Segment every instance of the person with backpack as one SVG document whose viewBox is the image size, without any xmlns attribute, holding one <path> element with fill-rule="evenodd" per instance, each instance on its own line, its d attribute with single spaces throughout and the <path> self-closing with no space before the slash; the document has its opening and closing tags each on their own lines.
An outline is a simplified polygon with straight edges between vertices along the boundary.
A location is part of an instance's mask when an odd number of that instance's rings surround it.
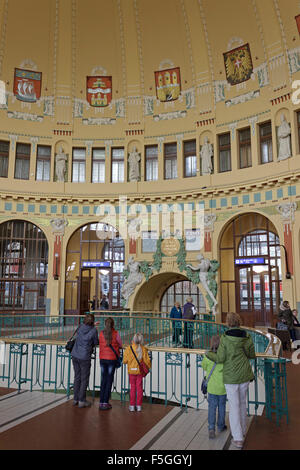
<svg viewBox="0 0 300 470">
<path fill-rule="evenodd" d="M 250 382 L 254 380 L 254 374 L 251 367 L 250 360 L 256 357 L 254 345 L 252 338 L 249 332 L 241 328 L 241 317 L 235 312 L 227 314 L 226 321 L 228 328 L 221 336 L 219 346 L 217 352 L 207 352 L 206 355 L 210 360 L 223 365 L 223 378 L 229 405 L 229 420 L 232 437 L 233 437 L 232 444 L 239 449 L 243 448 L 243 443 L 247 427 L 247 394 Z"/>
<path fill-rule="evenodd" d="M 208 400 L 208 423 L 209 439 L 215 438 L 216 418 L 217 410 L 218 412 L 217 427 L 219 433 L 227 429 L 225 424 L 226 406 L 226 391 L 223 380 L 223 364 L 216 364 L 205 356 L 203 357 L 202 363 L 202 367 L 209 379 L 207 384 Z M 220 343 L 220 337 L 216 335 L 211 338 L 211 351 L 216 353 Z"/>
<path fill-rule="evenodd" d="M 194 347 L 193 336 L 194 330 L 194 326 L 193 322 L 186 322 L 188 321 L 182 323 L 184 323 L 184 332 L 183 347 L 186 348 L 190 348 L 190 349 Z M 185 320 L 195 320 L 196 314 L 196 309 L 193 303 L 193 299 L 189 296 L 186 303 L 183 308 L 183 312 L 182 317 Z"/>
<path fill-rule="evenodd" d="M 143 335 L 139 333 L 136 333 L 133 338 L 131 345 L 126 348 L 124 354 L 123 359 L 123 363 L 128 365 L 128 369 L 130 389 L 130 400 L 129 411 L 134 412 L 135 408 L 139 413 L 142 409 L 143 389 L 143 377 L 140 371 L 139 363 L 142 359 L 143 361 L 150 370 L 151 366 L 151 363 L 147 348 L 143 344 L 144 342 Z"/>
</svg>

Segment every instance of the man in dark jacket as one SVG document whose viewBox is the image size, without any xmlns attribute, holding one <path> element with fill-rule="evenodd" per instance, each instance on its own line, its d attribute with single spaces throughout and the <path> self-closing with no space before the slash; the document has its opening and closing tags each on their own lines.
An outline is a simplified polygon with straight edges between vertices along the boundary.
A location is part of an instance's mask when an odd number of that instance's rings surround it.
<svg viewBox="0 0 300 470">
<path fill-rule="evenodd" d="M 98 333 L 94 325 L 94 314 L 88 314 L 85 316 L 84 323 L 79 328 L 76 335 L 76 340 L 71 353 L 74 370 L 74 399 L 73 404 L 78 406 L 80 408 L 91 406 L 91 403 L 86 400 L 86 392 L 89 381 L 91 362 L 91 357 L 94 347 L 99 344 Z"/>
<path fill-rule="evenodd" d="M 193 336 L 194 330 L 194 326 L 193 322 L 186 322 L 188 321 L 182 323 L 184 323 L 184 334 L 183 347 L 188 348 L 192 348 L 194 347 Z M 186 320 L 195 320 L 196 314 L 196 309 L 193 303 L 193 299 L 192 298 L 188 298 L 186 303 L 183 308 L 183 311 L 182 318 Z"/>
</svg>

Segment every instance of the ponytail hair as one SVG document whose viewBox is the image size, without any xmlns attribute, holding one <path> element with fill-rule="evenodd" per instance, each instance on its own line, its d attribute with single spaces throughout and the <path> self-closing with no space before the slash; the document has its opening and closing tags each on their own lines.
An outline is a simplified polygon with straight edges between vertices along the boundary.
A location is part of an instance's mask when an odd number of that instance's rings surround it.
<svg viewBox="0 0 300 470">
<path fill-rule="evenodd" d="M 105 329 L 103 330 L 103 334 L 107 345 L 109 345 L 111 344 L 112 336 L 112 331 L 114 328 L 114 322 L 113 318 L 109 317 L 105 320 Z"/>
<path fill-rule="evenodd" d="M 144 343 L 144 339 L 142 334 L 140 333 L 136 333 L 133 338 L 133 342 L 137 347 L 136 354 L 137 352 L 137 357 L 139 361 L 141 360 L 143 355 L 142 346 Z"/>
</svg>

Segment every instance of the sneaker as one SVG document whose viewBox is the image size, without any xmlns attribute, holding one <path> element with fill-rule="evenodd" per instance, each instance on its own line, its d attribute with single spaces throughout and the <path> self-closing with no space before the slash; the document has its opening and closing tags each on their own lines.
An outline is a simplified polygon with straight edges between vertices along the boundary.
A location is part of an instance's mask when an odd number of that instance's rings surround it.
<svg viewBox="0 0 300 470">
<path fill-rule="evenodd" d="M 139 413 L 140 412 L 142 411 L 142 407 L 141 406 L 137 406 L 136 409 Z"/>
<path fill-rule="evenodd" d="M 219 434 L 220 433 L 226 430 L 227 430 L 227 426 L 225 424 L 224 427 L 220 429 L 218 429 Z"/>
<path fill-rule="evenodd" d="M 91 402 L 87 401 L 81 402 L 83 401 L 79 401 L 78 403 L 78 407 L 81 408 L 89 407 L 93 404 Z"/>
<path fill-rule="evenodd" d="M 238 441 L 232 440 L 232 444 L 236 447 L 240 449 L 244 448 L 243 447 L 243 441 Z"/>
<path fill-rule="evenodd" d="M 215 432 L 212 428 L 210 431 L 209 429 L 209 439 L 214 439 L 215 437 Z"/>
<path fill-rule="evenodd" d="M 108 410 L 112 408 L 112 407 L 113 406 L 108 403 L 103 403 L 99 405 L 99 409 L 102 410 Z"/>
<path fill-rule="evenodd" d="M 78 405 L 78 401 L 77 400 L 73 400 L 73 406 L 74 406 Z"/>
<path fill-rule="evenodd" d="M 129 411 L 132 412 L 136 411 L 135 410 L 135 407 L 130 405 L 129 407 Z"/>
</svg>

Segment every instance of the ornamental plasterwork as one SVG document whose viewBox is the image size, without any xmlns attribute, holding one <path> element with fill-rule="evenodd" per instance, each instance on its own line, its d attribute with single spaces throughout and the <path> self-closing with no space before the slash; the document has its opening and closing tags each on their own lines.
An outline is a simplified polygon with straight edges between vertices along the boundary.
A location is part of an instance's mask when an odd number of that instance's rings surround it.
<svg viewBox="0 0 300 470">
<path fill-rule="evenodd" d="M 187 111 L 174 111 L 176 112 L 163 113 L 156 115 L 153 116 L 154 121 L 169 120 L 181 118 L 185 118 L 187 114 Z"/>
<path fill-rule="evenodd" d="M 203 222 L 204 226 L 204 228 L 206 231 L 213 232 L 214 230 L 214 224 L 217 218 L 216 214 L 204 214 Z"/>
<path fill-rule="evenodd" d="M 225 101 L 225 105 L 228 107 L 232 106 L 237 104 L 244 103 L 247 101 L 251 100 L 260 96 L 260 91 L 258 90 L 254 90 L 256 91 L 253 91 L 246 93 Z"/>
<path fill-rule="evenodd" d="M 55 218 L 50 221 L 50 224 L 52 229 L 52 233 L 54 234 L 58 234 L 62 236 L 63 236 L 65 231 L 65 227 L 68 225 L 68 221 L 66 219 L 62 218 Z"/>
<path fill-rule="evenodd" d="M 115 101 L 116 109 L 116 117 L 123 118 L 125 117 L 125 99 L 120 99 Z"/>
<path fill-rule="evenodd" d="M 289 50 L 288 53 L 288 62 L 290 73 L 293 74 L 299 71 L 300 69 L 300 47 L 297 47 L 297 48 Z"/>
<path fill-rule="evenodd" d="M 145 116 L 149 116 L 154 114 L 154 102 L 156 98 L 157 97 L 149 96 L 144 96 L 144 114 Z"/>
<path fill-rule="evenodd" d="M 276 206 L 277 211 L 281 214 L 281 219 L 284 224 L 287 223 L 293 222 L 295 218 L 295 212 L 297 208 L 297 203 L 295 202 L 291 202 L 293 203 L 283 203 Z"/>
<path fill-rule="evenodd" d="M 254 74 L 256 74 L 258 79 L 259 87 L 261 88 L 267 85 L 269 85 L 269 80 L 268 67 L 266 62 L 257 67 L 253 70 Z"/>
<path fill-rule="evenodd" d="M 32 70 L 37 71 L 37 64 L 33 61 L 30 59 L 25 59 L 20 63 L 19 67 L 23 69 L 28 69 Z"/>
<path fill-rule="evenodd" d="M 225 86 L 227 85 L 227 81 L 223 81 L 215 81 L 214 84 L 215 102 L 217 103 L 225 100 Z"/>
<path fill-rule="evenodd" d="M 82 119 L 82 124 L 87 125 L 112 125 L 116 123 L 116 119 L 114 118 L 84 118 L 86 119 Z"/>
<path fill-rule="evenodd" d="M 43 120 L 43 116 L 42 116 L 35 114 L 26 113 L 14 111 L 15 112 L 9 111 L 7 113 L 7 117 L 17 119 L 29 121 L 42 122 Z"/>
</svg>

